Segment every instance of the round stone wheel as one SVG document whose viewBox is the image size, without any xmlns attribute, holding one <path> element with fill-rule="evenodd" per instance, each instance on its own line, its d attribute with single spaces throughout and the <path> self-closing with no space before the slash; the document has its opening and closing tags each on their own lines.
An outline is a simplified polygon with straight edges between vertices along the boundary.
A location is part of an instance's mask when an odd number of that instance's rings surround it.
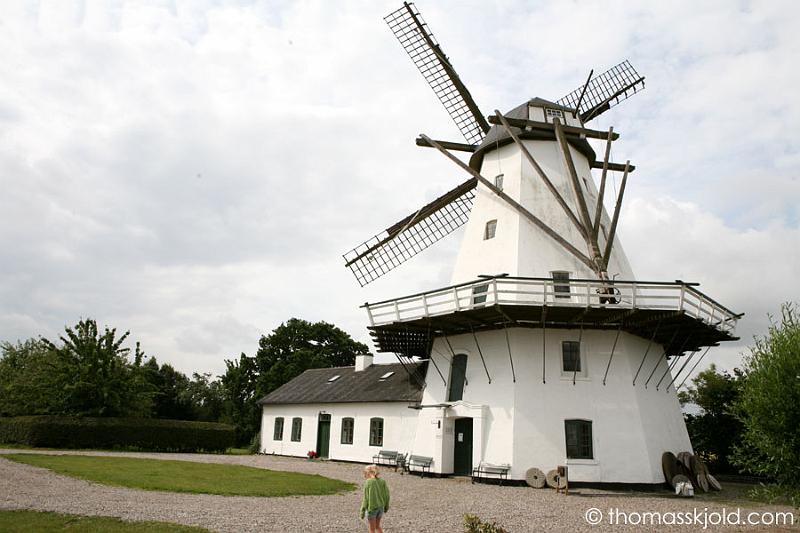
<svg viewBox="0 0 800 533">
<path fill-rule="evenodd" d="M 546 478 L 544 473 L 540 469 L 536 468 L 531 468 L 526 471 L 526 483 L 530 486 L 534 488 L 543 488 L 546 483 Z"/>
<path fill-rule="evenodd" d="M 690 460 L 690 471 L 693 476 L 708 475 L 708 470 L 704 462 L 698 457 L 693 455 Z"/>
<path fill-rule="evenodd" d="M 720 483 L 715 477 L 710 474 L 707 474 L 706 477 L 708 479 L 709 485 L 713 490 L 717 491 L 721 491 L 722 487 Z"/>
<path fill-rule="evenodd" d="M 683 451 L 677 454 L 677 459 L 685 468 L 687 472 L 691 472 L 691 457 L 694 455 L 687 451 Z"/>
<path fill-rule="evenodd" d="M 665 479 L 666 482 L 672 486 L 672 481 L 675 476 L 681 473 L 678 460 L 672 452 L 667 451 L 662 454 L 662 468 Z"/>
<path fill-rule="evenodd" d="M 702 490 L 704 492 L 709 492 L 709 482 L 708 478 L 706 474 L 700 474 L 696 476 L 697 484 Z"/>
<path fill-rule="evenodd" d="M 558 470 L 554 469 L 547 472 L 546 477 L 546 483 L 548 487 L 555 488 L 559 488 L 558 477 Z"/>
<path fill-rule="evenodd" d="M 689 477 L 683 474 L 676 474 L 672 479 L 670 484 L 671 484 L 674 489 L 676 487 L 678 483 L 683 482 L 687 482 L 691 483 L 691 481 Z"/>
</svg>

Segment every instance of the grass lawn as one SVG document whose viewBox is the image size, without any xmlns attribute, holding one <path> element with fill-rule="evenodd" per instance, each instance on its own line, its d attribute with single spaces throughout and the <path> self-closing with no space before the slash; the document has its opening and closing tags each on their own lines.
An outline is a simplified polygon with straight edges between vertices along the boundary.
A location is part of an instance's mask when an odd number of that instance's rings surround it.
<svg viewBox="0 0 800 533">
<path fill-rule="evenodd" d="M 53 532 L 86 533 L 95 532 L 126 533 L 209 533 L 206 529 L 186 526 L 164 522 L 128 522 L 108 517 L 94 517 L 25 510 L 2 510 L 0 514 L 0 531 L 10 533 L 48 533 Z"/>
<path fill-rule="evenodd" d="M 3 458 L 51 470 L 57 473 L 104 484 L 147 490 L 245 496 L 263 496 L 324 495 L 353 490 L 357 487 L 353 484 L 317 475 L 277 471 L 244 466 L 183 461 L 144 459 L 120 457 L 104 457 L 69 455 L 4 454 Z"/>
</svg>

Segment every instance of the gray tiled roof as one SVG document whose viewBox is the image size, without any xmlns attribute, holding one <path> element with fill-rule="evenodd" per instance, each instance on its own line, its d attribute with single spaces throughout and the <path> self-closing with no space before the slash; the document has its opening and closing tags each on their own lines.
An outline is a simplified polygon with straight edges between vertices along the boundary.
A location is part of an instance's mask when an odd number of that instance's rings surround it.
<svg viewBox="0 0 800 533">
<path fill-rule="evenodd" d="M 353 367 L 343 367 L 310 369 L 267 395 L 258 402 L 262 404 L 294 404 L 360 402 L 420 402 L 422 395 L 422 386 L 426 362 L 406 364 L 405 369 L 401 363 L 372 365 L 357 373 Z M 379 379 L 388 372 L 395 372 L 392 376 L 384 380 Z M 341 376 L 333 382 L 327 381 L 332 377 L 337 375 Z M 411 379 L 409 372 L 416 375 L 418 379 Z"/>
</svg>

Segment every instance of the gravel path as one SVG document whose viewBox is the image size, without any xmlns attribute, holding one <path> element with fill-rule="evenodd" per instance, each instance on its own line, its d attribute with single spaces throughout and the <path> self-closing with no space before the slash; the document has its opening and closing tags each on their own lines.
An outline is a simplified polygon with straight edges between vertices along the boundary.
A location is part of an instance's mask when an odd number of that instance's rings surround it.
<svg viewBox="0 0 800 533">
<path fill-rule="evenodd" d="M 271 498 L 218 496 L 146 491 L 106 486 L 55 474 L 47 470 L 0 459 L 0 509 L 34 509 L 76 514 L 113 516 L 128 520 L 159 520 L 198 526 L 221 532 L 366 532 L 365 524 L 358 520 L 359 491 L 338 495 Z M 613 507 L 626 512 L 683 512 L 708 507 L 709 512 L 721 510 L 723 506 L 697 500 L 676 500 L 668 494 L 645 494 L 579 489 L 566 496 L 556 494 L 553 490 L 475 484 L 460 478 L 436 479 L 398 474 L 388 470 L 383 472 L 392 492 L 392 508 L 383 523 L 386 532 L 460 532 L 463 513 L 475 513 L 485 520 L 496 521 L 511 531 L 642 531 L 642 526 L 610 526 L 607 521 L 598 526 L 590 526 L 583 517 L 589 508 L 598 508 L 606 515 Z M 361 484 L 361 465 L 268 456 L 229 456 L 215 455 L 101 452 L 47 452 L 0 449 L 0 453 L 39 453 L 117 456 L 237 464 L 269 469 L 313 473 Z M 775 531 L 799 531 L 800 527 L 764 527 L 708 528 L 712 529 Z M 703 527 L 660 526 L 657 530 L 697 531 Z M 758 507 L 759 511 L 791 510 L 787 508 Z M 800 515 L 795 514 L 795 523 L 800 525 Z M 757 507 L 742 510 L 743 515 Z"/>
</svg>

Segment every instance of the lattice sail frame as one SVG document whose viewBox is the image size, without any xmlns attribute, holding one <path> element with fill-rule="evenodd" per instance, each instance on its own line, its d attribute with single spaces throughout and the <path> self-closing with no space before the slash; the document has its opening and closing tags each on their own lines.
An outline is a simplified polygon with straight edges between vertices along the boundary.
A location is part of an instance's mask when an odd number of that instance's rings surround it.
<svg viewBox="0 0 800 533">
<path fill-rule="evenodd" d="M 387 273 L 454 231 L 467 222 L 474 200 L 477 180 L 473 178 L 467 181 L 345 254 L 346 265 L 352 272 L 362 287 Z"/>
<path fill-rule="evenodd" d="M 603 73 L 591 79 L 586 87 L 585 93 L 578 110 L 582 121 L 586 122 L 594 118 L 618 104 L 644 88 L 644 77 L 640 76 L 627 59 Z M 569 108 L 575 109 L 584 90 L 583 85 L 555 102 Z"/>
<path fill-rule="evenodd" d="M 464 137 L 470 144 L 477 144 L 482 140 L 489 126 L 466 88 L 461 81 L 427 25 L 412 3 L 404 3 L 404 6 L 384 17 L 385 21 L 456 124 Z"/>
</svg>

